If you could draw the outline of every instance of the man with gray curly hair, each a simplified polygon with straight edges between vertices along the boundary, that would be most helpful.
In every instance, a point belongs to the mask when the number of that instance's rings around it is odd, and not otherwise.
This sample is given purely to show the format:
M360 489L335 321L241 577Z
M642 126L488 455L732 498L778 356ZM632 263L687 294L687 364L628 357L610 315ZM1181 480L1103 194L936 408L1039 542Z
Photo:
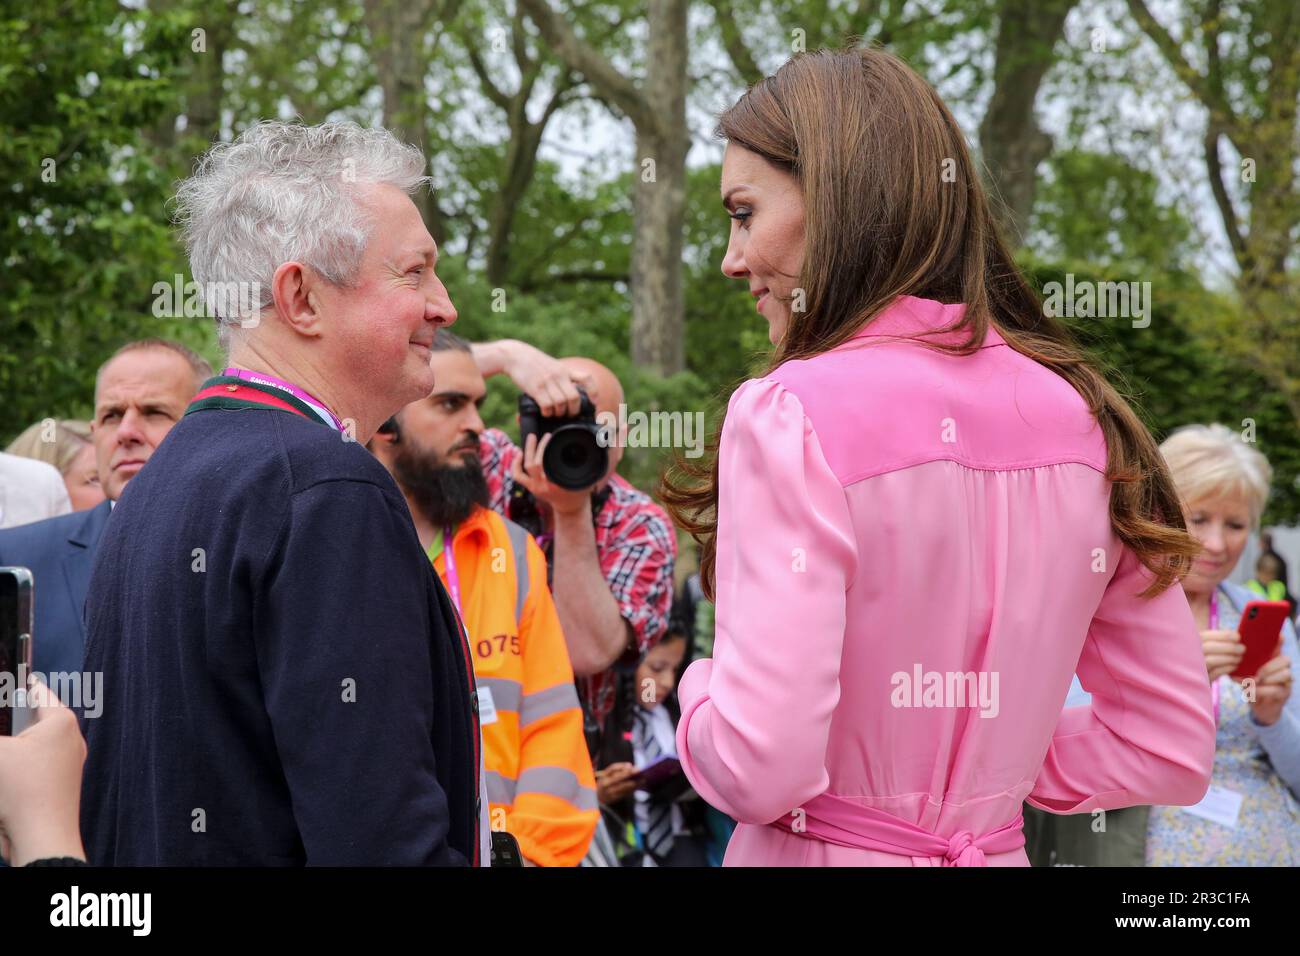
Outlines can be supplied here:
M449 599L424 559L402 494L364 445L384 419L433 390L429 348L437 329L456 321L456 311L435 272L438 251L409 196L427 184L421 153L385 132L349 124L299 125L265 122L210 150L179 189L177 204L194 277L206 291L223 290L215 307L230 366L208 382L120 499L105 531L87 598L87 669L104 673L103 715L82 719L88 748L81 818L90 862L103 865L479 864L482 860L477 702L470 654Z

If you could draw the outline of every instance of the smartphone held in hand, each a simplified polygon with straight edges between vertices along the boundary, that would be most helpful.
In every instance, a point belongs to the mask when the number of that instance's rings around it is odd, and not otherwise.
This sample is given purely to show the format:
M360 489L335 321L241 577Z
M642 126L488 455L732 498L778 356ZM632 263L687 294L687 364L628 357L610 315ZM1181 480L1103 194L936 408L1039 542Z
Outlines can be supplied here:
M32 660L33 577L29 569L14 567L0 568L0 736L12 736L22 732L30 720L31 711L26 705L26 683L31 670Z
M1230 676L1239 681L1256 675L1260 668L1275 655L1281 631L1289 613L1289 604L1285 601L1249 601L1243 609L1238 627L1238 633L1244 647L1242 659Z

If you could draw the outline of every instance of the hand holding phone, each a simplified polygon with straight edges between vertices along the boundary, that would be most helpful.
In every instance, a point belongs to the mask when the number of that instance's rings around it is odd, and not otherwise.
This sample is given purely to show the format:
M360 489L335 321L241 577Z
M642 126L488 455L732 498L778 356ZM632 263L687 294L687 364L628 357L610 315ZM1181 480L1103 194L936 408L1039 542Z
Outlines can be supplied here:
M1263 664L1255 676L1254 698L1251 704L1255 722L1264 726L1270 726L1279 720L1291 694L1293 677L1291 659L1286 654L1278 654Z
M0 738L0 852L13 866L23 866L35 859L55 857L86 857L79 832L79 810L82 772L87 750L75 715L40 680L34 680L29 690L34 718L31 728L19 736Z
M1245 648L1237 631L1219 628L1199 631L1207 674L1211 683L1232 673L1239 665Z

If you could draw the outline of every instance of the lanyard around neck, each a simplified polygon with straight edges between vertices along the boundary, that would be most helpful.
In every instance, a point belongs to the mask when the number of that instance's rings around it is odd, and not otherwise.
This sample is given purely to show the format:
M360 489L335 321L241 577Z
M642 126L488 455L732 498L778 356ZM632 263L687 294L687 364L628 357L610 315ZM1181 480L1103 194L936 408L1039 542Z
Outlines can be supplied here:
M266 373L258 372L232 367L223 370L222 375L236 378L259 385L266 386L286 392L313 409L320 418L340 432L344 431L342 421L322 402L303 389L287 381Z
M431 559L436 558L439 543L445 556L445 574L447 588L462 622L464 617L462 605L460 583L454 554L453 537L453 530L450 525L446 525L438 531L439 536L430 547L428 552Z
M1217 630L1219 625L1219 616L1217 594L1217 587L1210 593L1209 604L1208 630ZM1216 729L1219 723L1221 694L1220 688L1221 678L1212 682L1212 697L1214 718Z

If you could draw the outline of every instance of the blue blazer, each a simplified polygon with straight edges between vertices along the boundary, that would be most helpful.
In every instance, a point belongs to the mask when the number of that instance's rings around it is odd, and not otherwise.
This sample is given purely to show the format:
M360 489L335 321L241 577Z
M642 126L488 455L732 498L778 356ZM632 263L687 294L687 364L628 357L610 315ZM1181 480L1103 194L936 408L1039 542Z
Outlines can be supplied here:
M92 509L60 516L0 531L0 566L18 566L27 568L32 572L34 584L33 670L42 674L82 671L86 631L83 616L95 552L111 512L111 503L106 500Z

